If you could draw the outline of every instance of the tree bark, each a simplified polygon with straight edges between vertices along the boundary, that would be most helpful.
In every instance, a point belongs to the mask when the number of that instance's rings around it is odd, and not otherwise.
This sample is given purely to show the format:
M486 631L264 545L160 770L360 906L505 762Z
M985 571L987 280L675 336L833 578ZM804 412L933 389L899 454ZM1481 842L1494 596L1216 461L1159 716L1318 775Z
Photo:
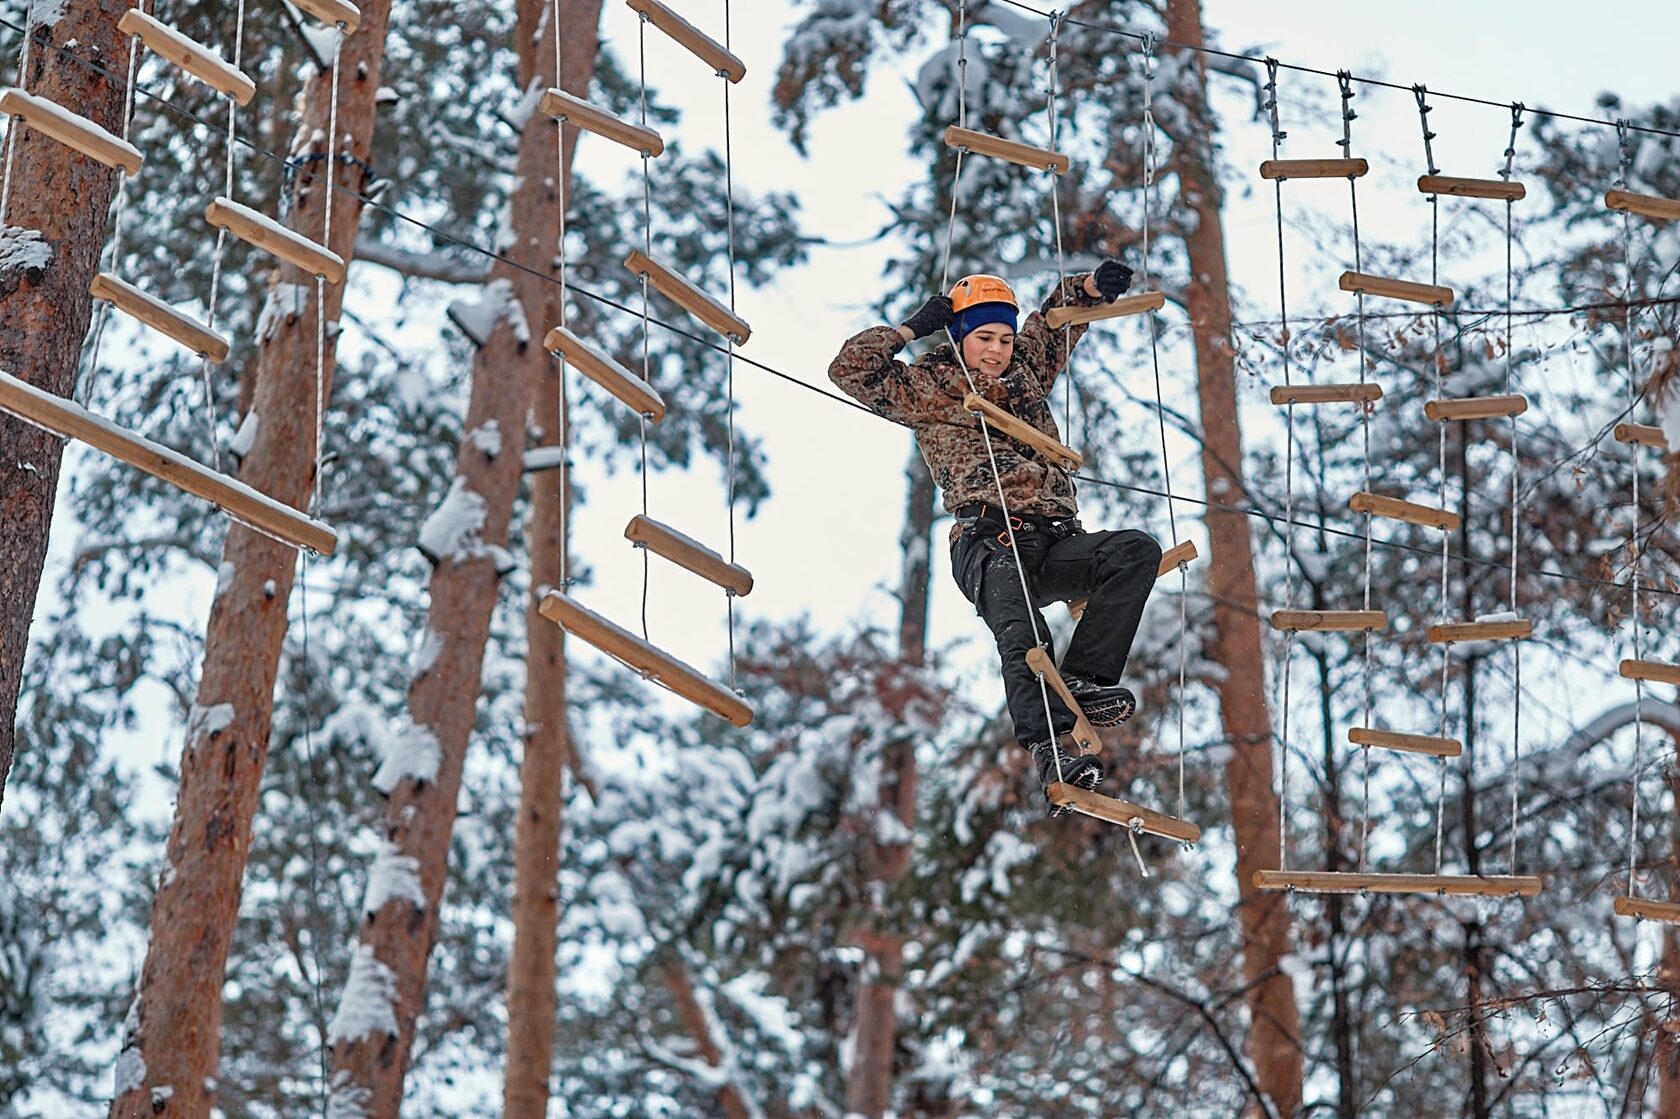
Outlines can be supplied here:
M1210 596L1215 605L1212 658L1227 670L1218 687L1221 716L1232 752L1225 774L1236 843L1240 926L1251 1023L1248 1045L1259 1086L1280 1116L1294 1115L1302 1099L1303 1062L1298 1009L1291 980L1278 966L1291 945L1286 894L1261 892L1252 884L1255 870L1278 868L1279 805L1274 786L1271 720L1267 705L1253 548L1245 515L1213 506L1208 510ZM1202 463L1210 498L1216 503L1234 503L1244 491L1242 447L1236 400L1234 351L1230 341L1232 318L1210 111L1201 56L1188 50L1186 61L1198 78L1187 96L1189 116L1207 129L1198 143L1174 156L1186 206L1194 212L1195 222L1185 239L1189 262L1188 308L1196 351L1203 430ZM1199 0L1171 0L1167 6L1167 39L1199 49L1204 41Z
M70 397L91 315L89 285L96 274L118 173L28 127L13 123L8 132L14 151L5 225L39 232L52 257L41 270L12 269L0 272L0 369L57 396ZM0 804L15 750L15 722L29 631L46 554L64 446L57 437L0 412L0 574L0 744ZM129 43L115 28L123 8L93 0L70 0L57 24L29 28L35 39L25 83L30 91L74 111L120 135L123 102L122 86L92 66L120 76L127 72Z
M168 866L153 904L152 935L119 1067L144 1070L135 1086L112 1101L112 1117L205 1116L213 1105L222 1011L221 993L270 735L274 686L287 626L287 606L296 568L295 549L232 523L224 545L221 588L211 608L196 704L186 729L175 816L167 848ZM313 486L317 351L315 281L287 264L275 278L305 285L309 296L297 299L298 314L281 317L260 344L252 408L261 418L254 444L240 466L240 480L300 510L308 504ZM362 0L360 28L343 41L338 122L343 155L367 161L373 134L390 0ZM300 176L291 204L291 227L350 259L361 214L359 166L343 158L326 162L342 190L334 199L331 236L324 237L325 185ZM331 74L318 73L305 86L299 136L328 135ZM325 285L326 321L339 319L342 285ZM335 338L327 333L322 395L329 393L334 370Z
M682 961L674 957L666 960L660 967L687 1034L694 1040L700 1059L713 1070L723 1066L724 1057L712 1033L711 1024L694 991L692 982ZM752 1113L738 1088L732 1082L726 1081L716 1089L717 1100L725 1119L751 1119Z
M424 1006L430 949L435 937L467 744L475 719L483 661L501 576L494 555L504 547L519 481L533 366L550 360L540 345L544 322L534 317L548 308L560 225L558 173L568 179L577 133L568 129L562 151L557 145L559 130L548 117L532 117L520 139L517 188L511 199L512 246L491 267L491 285L507 285L524 324L501 318L477 354L455 482L483 502L482 545L439 557L431 578L427 630L440 652L409 686L409 717L413 727L436 738L439 762L433 777L403 776L389 794L385 835L396 857L415 860L425 905L394 897L364 919L358 950L393 977L395 1034L376 1028L334 1036L333 1093L374 1116L397 1116L418 1017ZM601 0L561 0L563 70L570 88L584 91L593 72ZM521 34L522 72L540 80L551 68L554 37L547 0L521 0ZM529 1049L520 1056L519 1084L507 1087L527 1107L531 1088L546 1096L547 1063ZM553 946L535 966L553 968ZM551 982L547 994L521 989L535 999L553 998ZM537 885L536 905L554 888ZM472 438L494 430L500 439ZM553 855L546 871L553 878Z
M1664 924L1662 935L1663 952L1658 974L1658 983L1669 992L1667 1017L1659 1022L1653 1052L1659 1104L1656 1114L1663 1116L1680 1116L1680 931L1674 924ZM1680 771L1670 769L1668 776L1671 797L1680 805ZM1676 865L1680 865L1680 829L1670 841ZM1673 735L1675 748L1680 749L1680 732Z

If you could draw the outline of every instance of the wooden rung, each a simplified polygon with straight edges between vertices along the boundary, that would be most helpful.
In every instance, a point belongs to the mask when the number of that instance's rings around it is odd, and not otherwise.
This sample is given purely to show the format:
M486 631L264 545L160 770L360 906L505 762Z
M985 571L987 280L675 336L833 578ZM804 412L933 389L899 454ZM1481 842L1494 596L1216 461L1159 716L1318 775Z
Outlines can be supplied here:
M1467 178L1425 174L1419 177L1418 188L1421 193L1433 195L1445 194L1452 196L1508 201L1522 200L1526 195L1526 187L1520 182L1514 181Z
M224 363L229 353L229 344L226 339L168 304L138 289L113 275L103 273L97 275L90 286L91 296L109 302L125 313L178 342L214 363Z
M1680 220L1680 200L1648 195L1643 195L1621 190L1610 190L1605 197L1605 205L1612 210L1625 211L1660 220Z
M738 83L745 78L746 68L743 61L658 0L627 0L628 7L644 16L659 29L705 62L716 72L726 77L731 83Z
M1033 448L1049 458L1054 464L1066 470L1077 471L1082 467L1083 460L1080 454L978 394L970 393L964 397L964 409L969 412L979 412L988 424L1014 439Z
M70 402L0 371L0 409L65 439L76 439L217 506L233 518L280 541L328 556L334 552L337 538L333 529L229 476L206 467L169 448L122 429Z
M1385 612L1372 610L1326 611L1298 610L1277 610L1272 615L1271 622L1273 629L1285 631L1326 631L1353 632L1369 630L1386 630L1389 621Z
M1333 403L1371 403L1382 398L1383 392L1381 385L1371 382L1361 383L1277 386L1270 390L1271 402L1275 405Z
M625 531L627 539L740 596L748 595L753 587L753 575L742 566L730 562L718 553L670 527L639 513L631 519Z
M1047 652L1042 647L1035 647L1027 652L1025 659L1029 668L1041 675L1076 717L1071 736L1084 754L1098 753L1101 748L1101 741L1076 700Z
M564 327L554 327L545 338L543 346L550 351L564 357L582 373L632 410L654 422L661 421L665 414L665 406L660 396L652 387L590 344L577 337Z
M12 116L37 131L107 166L120 169L130 175L138 174L144 160L138 149L91 120L73 113L56 103L14 88L0 90L0 112Z
M1147 291L1119 297L1115 300L1094 306L1076 306L1056 307L1045 313L1045 321L1053 328L1137 315L1162 309L1165 302L1164 293L1157 291Z
M746 344L752 331L745 320L682 276L636 249L625 259L625 266L636 275L647 275L653 287L701 321L720 333L733 338L737 344Z
M291 0L297 7L320 21L331 26L343 25L345 32L354 32L359 26L360 14L358 8L345 0Z
M566 595L551 590L545 594L538 608L541 615L605 653L683 697L739 727L749 726L754 716L752 707L731 691L712 681L695 669L579 604Z
M1354 178L1363 176L1369 172L1368 162L1363 158L1337 159L1296 159L1266 160L1260 164L1260 175L1264 180L1277 180L1325 178Z
M1446 623L1431 625L1428 630L1428 641L1439 644L1485 640L1502 640L1525 639L1532 635L1532 622L1528 620L1510 621Z
M1380 296L1444 307L1454 302L1454 292L1447 287L1375 276L1348 271L1342 274L1339 281L1340 290Z
M1617 441L1626 444L1646 446L1667 451L1667 442L1663 430L1655 426L1629 423L1620 423L1615 426L1614 435Z
M339 256L308 238L283 226L257 211L224 197L218 197L207 207L206 220L213 226L225 229L255 247L293 264L309 274L323 276L331 283L341 283L345 274L345 264Z
M1197 825L1123 801L1057 781L1048 787L1047 796L1054 806L1071 809L1085 815L1129 828L1133 820L1139 821L1140 830L1146 833L1187 843L1198 843L1202 832Z
M239 69L225 61L221 56L136 8L130 8L117 23L120 32L136 36L152 51L174 63L187 73L230 97L239 105L247 105L255 95L255 83Z
M1037 170L1049 169L1058 174L1066 173L1070 167L1070 157L1054 151L952 125L947 128L944 139L947 146L1001 159Z
M1164 577L1170 572L1198 558L1198 551L1194 541L1186 540L1175 546L1164 551L1158 566L1157 579ZM1082 598L1068 601L1067 606L1070 616L1076 621L1081 620L1089 600Z
M545 114L616 142L638 152L654 157L661 155L664 149L663 140L657 132L625 121L610 113L559 89L552 88L544 93L540 101L540 110Z
M1526 412L1528 404L1525 396L1517 394L1499 396L1433 400L1426 403L1425 412L1428 419L1436 421L1458 421L1510 417Z
M1460 527L1461 519L1458 514L1424 505L1387 496L1362 491L1354 494L1349 501L1350 509L1355 512L1365 513L1418 525L1454 531Z
M1542 880L1537 876L1492 876L1257 870L1253 877L1254 884L1261 890L1288 890L1317 893L1360 893L1445 894L1459 896L1537 896L1542 890Z
M1680 925L1680 903L1653 901L1625 896L1618 896L1613 903L1613 909L1617 915Z
M1442 757L1458 757L1463 752L1460 740L1417 734L1386 731L1368 728L1349 728L1348 740L1355 745L1386 748L1406 752Z
M1621 662L1619 670L1621 676L1628 679L1680 685L1680 666L1651 661L1626 659Z

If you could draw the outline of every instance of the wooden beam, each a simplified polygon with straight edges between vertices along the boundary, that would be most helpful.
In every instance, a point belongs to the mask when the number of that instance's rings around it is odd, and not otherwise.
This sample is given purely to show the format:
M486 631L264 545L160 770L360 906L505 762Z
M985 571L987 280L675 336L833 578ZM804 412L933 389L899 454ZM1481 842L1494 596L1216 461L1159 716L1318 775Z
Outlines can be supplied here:
M1513 896L1534 897L1542 891L1542 880L1537 876L1493 876L1257 870L1253 877L1254 885L1263 890L1287 890L1317 893L1361 893L1444 894L1458 896Z
M658 0L627 0L627 6L641 15L732 83L739 83L747 75L744 62L711 37L703 33L687 20Z
M1618 423L1614 429L1614 436L1617 441L1626 444L1647 446L1667 452L1667 443L1663 430L1657 426L1628 423Z
M972 413L977 412L983 416L983 421L1014 439L1031 447L1050 458L1054 464L1066 470L1077 471L1082 467L1083 460L1080 454L978 394L970 393L964 397L964 409Z
M1669 902L1659 902L1619 895L1613 902L1613 908L1616 915L1680 925L1680 904Z
M1165 302L1164 293L1157 291L1146 291L1122 296L1114 300L1094 306L1072 306L1056 307L1045 313L1045 319L1048 325L1054 328L1136 315L1156 311L1162 308Z
M1299 610L1276 610L1272 615L1271 624L1274 629L1284 631L1325 631L1354 632L1370 630L1386 630L1389 621L1385 612L1373 610L1325 611Z
M346 33L354 32L359 26L360 14L358 8L345 0L291 0L297 7L323 23L332 26L342 25Z
M90 286L90 294L94 297L112 303L116 308L185 346L190 350L214 363L220 364L227 359L230 347L226 339L170 305L146 293L111 274L102 273L97 275Z
M1075 718L1072 736L1084 754L1092 754L1101 751L1101 741L1048 654L1041 646L1028 650L1025 658L1029 668L1044 679L1074 714Z
M1057 174L1065 174L1070 168L1070 157L1054 151L952 125L947 128L944 139L947 146L1001 159L1037 170L1050 170Z
M1422 526L1454 531L1460 527L1461 517L1456 513L1388 496L1361 491L1350 497L1349 506L1352 511L1401 521Z
M1496 396L1433 400L1426 403L1425 412L1428 419L1436 421L1459 421L1510 417L1524 413L1528 407L1527 397L1518 394Z
M257 211L224 197L218 197L207 207L206 220L213 226L225 229L250 244L298 267L307 273L325 277L328 282L341 283L345 274L345 262L334 253L304 236L283 226Z
M1433 643L1441 644L1485 640L1502 640L1525 639L1532 635L1532 622L1528 620L1511 621L1446 623L1431 625L1428 630L1428 640Z
M750 725L754 715L751 706L733 692L712 681L697 670L581 605L562 593L550 590L539 604L539 614L603 652L684 698L740 727Z
M1117 799L1057 781L1048 787L1047 794L1052 804L1060 808L1069 808L1084 815L1129 828L1134 820L1138 821L1142 832L1188 843L1200 842L1201 830L1197 825Z
M658 423L665 415L665 406L660 396L652 387L590 344L579 338L563 327L554 327L545 337L544 348L563 357L590 379L635 412Z
M1364 383L1276 386L1270 390L1271 402L1275 405L1333 403L1371 403L1382 398L1383 390L1380 384L1368 382Z
M1623 678L1669 684L1680 686L1680 666L1672 665L1656 661L1625 659L1620 662L1619 673Z
M120 169L130 175L138 174L144 159L135 147L91 120L73 113L56 103L14 88L0 90L0 112L11 116L46 136L87 156L106 166Z
M337 537L333 529L227 475L208 468L171 449L120 428L65 399L52 395L0 371L0 409L62 438L78 440L215 505L235 519L284 543L330 556L335 549Z
M740 596L748 595L753 587L753 576L746 568L728 561L720 554L672 528L639 513L631 519L625 531L627 539Z
M1393 732L1367 728L1349 728L1348 740L1355 745L1376 747L1441 757L1458 757L1463 752L1460 740L1418 734Z
M1342 274L1339 281L1340 290L1369 294L1442 307L1451 305L1454 300L1454 293L1450 288L1347 271Z
M1194 541L1186 540L1164 551L1158 566L1157 579L1164 577L1169 573L1195 560L1199 554ZM1081 619L1088 605L1088 598L1068 600L1067 606L1070 616L1076 621Z
M1266 160L1260 164L1260 174L1263 179L1282 181L1292 179L1337 178L1351 179L1366 175L1369 170L1368 162L1363 158L1338 159L1294 159Z
M219 55L137 8L129 8L118 22L119 31L136 36L153 52L176 64L185 72L228 96L241 106L248 105L257 91L254 82L238 68L228 63Z
M1513 181L1455 177L1425 174L1418 178L1418 188L1421 193L1432 195L1445 195L1507 201L1518 201L1526 197L1526 188L1521 182Z
M570 123L584 130L606 138L645 155L656 157L663 153L664 145L661 136L653 130L626 121L562 90L551 88L544 93L539 103L540 111L558 120Z
M1621 190L1609 190L1605 197L1605 205L1612 210L1624 211L1655 219L1672 221L1680 220L1680 201L1659 196L1643 195Z
M718 332L734 339L737 344L745 344L751 336L751 328L744 319L673 270L636 249L625 259L625 266L636 275L646 275L653 287L695 317Z

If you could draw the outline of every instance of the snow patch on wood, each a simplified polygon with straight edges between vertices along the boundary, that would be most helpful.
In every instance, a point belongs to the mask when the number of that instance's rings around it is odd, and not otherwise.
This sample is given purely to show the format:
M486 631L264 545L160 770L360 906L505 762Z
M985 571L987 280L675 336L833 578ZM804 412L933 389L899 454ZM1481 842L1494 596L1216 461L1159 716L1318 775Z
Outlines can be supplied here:
M473 430L467 437L468 444L478 449L489 458L493 459L501 454L503 443L498 422L492 418Z
M138 1050L134 1048L124 1048L118 1056L113 1073L113 1098L119 1098L138 1089L143 1085L146 1073L146 1066Z
M515 296L512 281L506 278L499 278L484 286L482 298L476 302L456 301L449 304L445 311L452 322L478 347L486 346L499 324L506 321L514 331L517 342L522 346L528 345L531 338L529 326L522 306Z
M428 628L424 631L420 644L415 650L412 660L412 676L416 678L430 670L435 664L442 648L442 639L436 631Z
M334 1017L329 1025L327 1038L329 1045L356 1041L379 1034L394 1036L398 1033L394 1004L397 995L396 978L391 969L376 958L371 945L358 944L343 994Z
M44 240L39 230L6 225L0 228L0 274L16 270L41 270L46 268L53 258L53 247Z
M332 1075L326 1112L326 1119L369 1119L369 1112L365 1109L371 1098L371 1090L355 1083L347 1071L340 1070Z
M429 728L409 724L401 727L386 740L384 759L372 778L375 787L388 795L402 779L409 779L424 782L435 782L441 759L441 747L436 736Z
M362 910L365 917L372 917L390 900L406 900L419 910L426 909L426 901L419 875L419 862L416 857L401 854L395 845L383 840L370 869Z
M565 448L557 445L530 448L526 451L523 461L523 471L528 474L561 468L565 460Z
M206 739L215 736L232 724L237 716L233 705L224 703L206 707L202 707L196 704L191 708L186 726L186 739L189 748Z
M219 598L231 585L236 575L236 568L231 562L223 561L218 565L217 574L217 582L215 590L215 597Z
M1672 454L1680 454L1680 377L1673 378L1657 403L1657 411L1659 423L1666 439L1668 452Z
M281 281L270 288L256 325L255 332L259 343L269 340L282 324L296 321L308 308L315 292L315 286Z
M450 560L458 562L470 559L483 553L484 547L479 535L487 519L487 506L482 496L467 487L463 478L455 477L444 500L422 526L417 543L423 554L435 564Z
M259 429L260 421L257 414L254 410L246 414L228 445L228 450L236 460L243 460L249 453L252 448ZM266 305L263 312L267 313Z

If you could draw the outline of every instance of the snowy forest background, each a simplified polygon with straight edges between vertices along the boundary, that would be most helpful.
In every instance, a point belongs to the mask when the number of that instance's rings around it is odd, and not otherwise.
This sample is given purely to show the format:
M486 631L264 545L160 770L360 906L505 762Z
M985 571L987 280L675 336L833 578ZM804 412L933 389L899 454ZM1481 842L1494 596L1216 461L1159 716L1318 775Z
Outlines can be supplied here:
M217 721L199 701L206 663L244 663L205 638L212 603L235 579L217 512L103 456L70 448L18 706L16 752L0 809L0 1117L189 1113L204 1098L224 1117L382 1114L393 1091L411 1116L1552 1115L1680 1114L1680 938L1610 915L1632 849L1640 895L1675 896L1674 688L1646 687L1637 744L1632 691L1615 667L1631 651L1629 501L1641 471L1645 657L1680 661L1680 565L1663 454L1615 442L1616 422L1663 423L1680 454L1680 389L1672 388L1679 230L1633 221L1634 349L1626 345L1622 224L1600 201L1626 155L1632 191L1680 198L1680 101L1638 66L1606 64L1552 102L1553 72L1513 48L1520 85L1498 89L1473 64L1426 75L1386 71L1380 32L1349 30L1350 56L1224 5L1081 0L1070 16L1179 39L1192 19L1218 47L1484 96L1495 105L1432 100L1433 156L1446 175L1493 176L1512 124L1504 99L1653 126L1618 147L1615 128L1529 112L1516 138L1515 307L1507 330L1504 206L1442 199L1439 262L1460 309L1443 320L1448 396L1522 390L1518 606L1537 628L1518 665L1510 645L1458 649L1445 684L1425 624L1501 611L1509 600L1511 450L1503 423L1449 430L1444 480L1422 402L1435 396L1433 319L1386 303L1361 336L1335 278L1354 258L1343 184L1285 184L1283 245L1292 335L1280 327L1271 189L1253 171L1272 150L1263 65L1161 48L1150 89L1162 172L1150 204L1150 272L1170 299L1162 315L1093 329L1074 357L1068 441L1087 453L1084 520L1194 538L1205 560L1160 584L1130 669L1143 711L1109 740L1110 792L1172 810L1183 739L1188 815L1205 829L1195 852L1145 839L1142 879L1124 831L1083 819L1048 821L1010 734L983 629L950 584L931 486L903 432L748 364L730 361L666 302L646 343L670 415L645 433L651 512L721 549L731 533L758 586L729 613L715 590L653 561L645 596L653 642L743 689L759 713L746 731L697 714L573 641L557 652L529 600L560 577L554 509L570 502L565 541L576 596L631 629L644 601L644 567L621 533L643 498L641 426L575 374L568 384L569 488L515 456L555 444L553 360L509 406L505 390L559 311L552 291L518 315L484 248L516 255L533 129L552 130L527 93L553 84L552 2L373 1L383 35L369 158L340 175L366 197L338 329L322 516L342 533L336 557L304 563L290 598L246 860L202 1092L157 1081L172 1040L140 1033L147 953L183 931L153 908L181 868L166 852L182 774ZM939 279L953 162L938 136L956 117L955 0L803 0L731 12L748 78L729 93L739 307L756 332L741 354L814 387L845 335L913 310ZM1377 487L1466 512L1442 605L1436 534L1380 523L1371 576L1394 632L1372 644L1372 685L1383 726L1432 732L1444 714L1467 754L1441 774L1432 759L1375 756L1369 784L1344 731L1361 720L1366 671L1359 639L1297 640L1290 669L1288 842L1292 867L1354 867L1367 814L1373 867L1431 870L1439 825L1447 870L1546 875L1540 900L1253 896L1237 858L1276 859L1277 792L1245 766L1279 755L1284 643L1265 628L1263 663L1230 655L1232 619L1284 606L1357 607L1366 555L1345 496L1362 485L1365 455L1356 411L1304 410L1295 419L1293 533L1285 529L1285 420L1266 400L1288 345L1296 379L1382 381L1370 429ZM230 241L214 314L235 352L204 387L197 361L116 317L81 377L94 410L207 462L234 454L265 358L298 323L263 258ZM1065 24L1058 33L1062 236L1070 271L1115 254L1141 269L1143 60L1135 39ZM722 83L649 29L648 112L668 143L650 170L653 251L725 299L730 271ZM221 135L143 97L133 127L148 163L128 193L124 258L105 267L201 315L212 284L203 206L223 189ZM235 196L268 213L308 212L327 36L270 3L246 13L243 62L259 89L239 128L266 153L241 153ZM632 311L573 294L565 322L639 368L639 288L618 263L644 239L640 161L589 136L577 144L565 230L569 280ZM1427 279L1432 225L1413 93L1358 84L1352 149L1374 168L1358 186L1364 271ZM1057 270L1046 177L970 158L951 270L999 268L1032 300ZM967 110L975 127L1046 143L1047 20L1019 4L971 3ZM634 14L598 0L562 0L563 60L588 59L590 99L634 119L643 69ZM1335 78L1284 69L1277 90L1286 157L1338 156L1343 123ZM435 510L499 469L508 539L444 531ZM1206 499L1231 507L1256 557L1246 606L1211 554ZM232 5L168 0L158 17L224 52L236 33ZM180 110L221 119L212 95L152 57L139 84ZM412 756L426 702L462 721L441 779ZM556 859L526 844L526 786L560 836ZM26 4L0 0L0 56L13 74ZM393 821L431 819L442 884ZM1235 402L1217 440L1203 415L1223 360ZM428 967L369 962L402 923ZM1208 215L1222 217L1230 285L1208 278ZM690 0L683 14L721 39L723 0ZM549 805L528 761L541 750L561 795ZM1558 50L1572 30L1557 22L1519 34ZM1237 320L1210 336L1210 284ZM24 270L0 253L0 309ZM1165 385L1159 413L1149 353L1153 326ZM424 692L446 670L483 687Z

